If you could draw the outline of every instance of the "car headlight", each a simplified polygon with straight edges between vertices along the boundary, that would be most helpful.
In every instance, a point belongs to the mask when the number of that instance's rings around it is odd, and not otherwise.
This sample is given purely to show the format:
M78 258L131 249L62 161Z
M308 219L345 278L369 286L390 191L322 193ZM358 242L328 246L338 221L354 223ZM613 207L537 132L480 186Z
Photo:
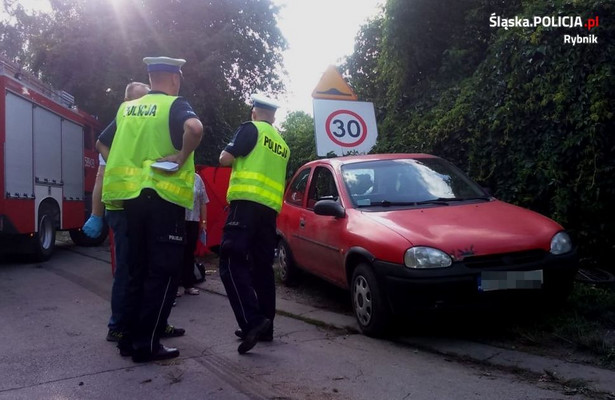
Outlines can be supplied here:
M564 254L572 250L572 243L570 237L567 233L563 232L559 232L555 234L551 241L550 248L550 252L555 255Z
M415 269L438 268L442 268L449 267L452 263L451 257L443 251L434 248L426 247L414 247L407 250L404 257L404 262L407 267Z

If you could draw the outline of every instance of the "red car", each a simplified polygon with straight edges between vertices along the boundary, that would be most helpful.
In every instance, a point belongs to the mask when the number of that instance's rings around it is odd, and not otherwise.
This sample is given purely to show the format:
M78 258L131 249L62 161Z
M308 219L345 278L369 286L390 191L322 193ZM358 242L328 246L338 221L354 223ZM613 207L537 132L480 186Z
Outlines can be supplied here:
M453 165L438 157L425 154L377 154L317 160L307 163L296 172L286 190L282 209L278 217L278 251L282 282L294 284L299 268L350 291L355 315L362 332L372 336L382 334L388 326L392 316L413 309L465 304L488 303L501 296L535 296L547 300L561 301L569 294L578 266L578 258L569 236L558 223L542 215L495 199Z

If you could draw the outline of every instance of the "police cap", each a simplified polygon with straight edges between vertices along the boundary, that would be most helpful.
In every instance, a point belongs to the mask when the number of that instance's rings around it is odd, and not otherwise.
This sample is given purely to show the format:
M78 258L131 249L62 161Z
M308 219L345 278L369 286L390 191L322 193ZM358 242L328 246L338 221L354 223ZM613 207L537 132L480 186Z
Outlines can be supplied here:
M147 72L161 71L175 73L181 73L181 67L187 60L167 57L163 56L157 57L147 57L143 58L143 62L147 65Z
M277 102L261 94L252 94L251 97L253 107L255 107L270 110L277 110L280 106Z

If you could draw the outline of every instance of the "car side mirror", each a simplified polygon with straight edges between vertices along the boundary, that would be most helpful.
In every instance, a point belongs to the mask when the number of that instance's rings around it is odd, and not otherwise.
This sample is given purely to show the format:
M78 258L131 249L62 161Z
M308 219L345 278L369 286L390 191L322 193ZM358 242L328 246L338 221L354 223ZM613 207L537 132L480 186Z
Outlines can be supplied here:
M337 218L341 218L345 217L345 210L343 206L339 203L334 200L325 199L327 200L319 200L314 206L314 211L317 215L332 216Z

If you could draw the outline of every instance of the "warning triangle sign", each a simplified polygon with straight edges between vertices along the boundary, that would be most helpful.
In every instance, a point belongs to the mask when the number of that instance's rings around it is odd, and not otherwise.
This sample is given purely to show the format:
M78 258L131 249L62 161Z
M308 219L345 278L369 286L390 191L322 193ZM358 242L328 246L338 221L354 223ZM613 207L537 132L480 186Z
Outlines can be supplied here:
M359 100L357 96L343 78L335 66L330 65L324 73L316 87L312 93L312 97L316 99L340 100L353 101Z

